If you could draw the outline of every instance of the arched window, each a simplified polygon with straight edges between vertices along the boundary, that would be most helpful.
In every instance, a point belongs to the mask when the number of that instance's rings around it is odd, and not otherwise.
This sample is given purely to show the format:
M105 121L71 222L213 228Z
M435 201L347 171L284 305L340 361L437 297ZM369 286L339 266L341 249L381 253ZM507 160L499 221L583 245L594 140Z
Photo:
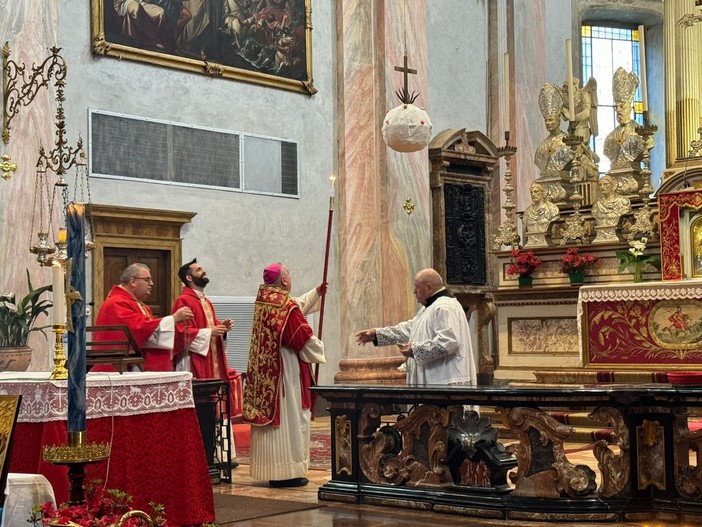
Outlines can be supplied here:
M597 80L598 116L598 135L591 138L591 149L600 156L599 169L602 174L610 170L610 161L603 154L604 139L617 125L612 92L612 79L615 71L620 67L633 72L641 79L641 70L639 50L639 30L634 27L610 27L602 25L581 25L582 60L582 84L584 85L591 76ZM643 107L641 86L639 83L634 100L634 118L639 124L643 124Z

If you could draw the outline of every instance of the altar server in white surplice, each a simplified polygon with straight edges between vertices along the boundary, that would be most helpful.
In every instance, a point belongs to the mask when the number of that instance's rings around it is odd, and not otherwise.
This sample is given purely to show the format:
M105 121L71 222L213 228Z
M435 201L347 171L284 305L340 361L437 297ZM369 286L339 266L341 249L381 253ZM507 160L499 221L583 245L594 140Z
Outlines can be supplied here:
M428 268L417 272L414 281L414 294L417 301L423 306L412 319L393 326L361 330L356 335L356 340L361 346L371 342L377 346L397 344L400 351L406 358L407 383L414 385L476 385L476 358L473 353L467 317L462 306L445 288L441 276L434 269Z

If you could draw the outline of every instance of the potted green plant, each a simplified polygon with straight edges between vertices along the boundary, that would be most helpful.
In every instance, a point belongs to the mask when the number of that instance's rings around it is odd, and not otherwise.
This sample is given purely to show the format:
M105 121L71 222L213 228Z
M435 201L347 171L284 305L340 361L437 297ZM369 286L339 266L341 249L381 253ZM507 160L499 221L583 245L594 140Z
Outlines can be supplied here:
M31 349L27 345L29 334L34 331L40 331L46 336L45 329L51 325L36 327L35 323L40 314L47 314L52 304L51 300L40 298L44 293L51 290L51 285L49 285L34 289L27 269L28 293L17 301L14 292L0 296L0 371L25 371L31 360Z

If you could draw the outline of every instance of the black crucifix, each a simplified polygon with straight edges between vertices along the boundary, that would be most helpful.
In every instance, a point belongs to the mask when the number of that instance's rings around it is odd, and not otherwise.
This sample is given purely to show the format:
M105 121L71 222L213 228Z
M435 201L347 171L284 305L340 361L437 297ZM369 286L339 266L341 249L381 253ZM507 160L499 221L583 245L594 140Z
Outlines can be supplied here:
M404 64L401 68L400 66L395 66L393 70L403 72L404 81L404 85L402 89L395 91L395 93L403 104L411 104L415 101L419 94L414 92L414 90L410 96L408 89L408 74L417 74L417 69L410 69L408 66L408 59L406 53L404 56Z

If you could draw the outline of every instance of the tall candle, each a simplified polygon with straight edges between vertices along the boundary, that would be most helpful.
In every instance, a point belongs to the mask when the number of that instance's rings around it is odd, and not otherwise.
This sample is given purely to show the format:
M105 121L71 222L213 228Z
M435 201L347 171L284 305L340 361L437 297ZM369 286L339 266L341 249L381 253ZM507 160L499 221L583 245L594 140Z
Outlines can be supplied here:
M84 204L69 203L67 211L68 241L68 255L72 262L70 282L76 292L80 293L80 299L75 300L71 305L71 316L73 331L68 333L68 349L67 358L68 380L68 433L74 433L86 431L86 356L85 347L86 337L85 333L86 325L85 301L86 297L85 244L85 225Z
M575 121L575 107L574 98L573 75L572 47L571 40L567 38L566 43L567 76L568 95L569 111L569 121Z
M52 267L52 283L53 305L52 311L53 317L53 325L66 325L66 309L65 286L65 272L63 266L57 261Z
M509 53L504 53L504 62L503 66L504 70L504 120L503 125L505 132L508 132L510 127L510 66Z
M644 25L638 25L639 41L639 54L640 66L641 80L640 78L642 93L643 109L644 113L648 111L648 104L646 64L645 47Z

